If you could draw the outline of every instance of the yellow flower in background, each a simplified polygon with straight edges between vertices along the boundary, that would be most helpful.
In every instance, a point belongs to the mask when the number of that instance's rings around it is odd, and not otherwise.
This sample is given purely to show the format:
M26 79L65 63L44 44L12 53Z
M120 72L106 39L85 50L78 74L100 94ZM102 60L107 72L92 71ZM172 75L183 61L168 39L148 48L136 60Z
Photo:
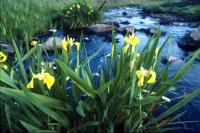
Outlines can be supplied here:
M148 83L155 83L156 81L156 73L150 69L149 72L150 79L146 82Z
M8 70L8 66L2 63L0 63L0 67L1 69Z
M4 64L3 67L3 69L7 70L8 68L8 66Z
M2 52L0 52L0 63L5 62L7 60L7 56Z
M38 42L36 41L32 41L31 44L31 46L36 46Z
M92 13L88 12L89 15Z
M68 51L67 45L68 43L66 40L65 36L61 42L61 44L62 48L66 51Z
M68 51L68 46L73 46L75 44L77 47L78 52L80 49L80 42L75 42L75 39L68 36L67 35L67 39L66 40L65 36L61 42L62 48L66 51Z
M134 46L140 43L140 42L139 38L134 35L134 32L131 36L129 33L129 35L124 37L126 38L124 39L126 44L129 44Z
M138 70L136 71L136 75L138 79L138 87L140 87L144 86L144 82L145 78L149 78L147 82L147 83L151 83L149 84L157 82L156 81L156 73L151 69L148 71L142 67L141 66L140 70Z
M77 6L78 10L80 7L80 5L78 3Z
M136 71L136 75L138 79L138 87L142 87L144 84L144 78L147 76L148 72L147 70L142 67L143 68L139 68L141 69Z
M67 14L70 14L70 11L67 11Z
M27 86L28 89L34 88L34 79L33 77Z
M70 7L70 11L71 10L74 8Z
M52 89L51 88L53 85L55 81L55 78L48 73L45 73L43 69L42 72L37 74L33 74L33 76L30 82L27 86L28 89L34 88L34 79L38 79L44 82L42 83L45 84L46 84L48 88L48 89Z
M74 46L72 45L76 42L73 41L76 39L72 38L69 38L71 37L67 36L67 42L70 46Z

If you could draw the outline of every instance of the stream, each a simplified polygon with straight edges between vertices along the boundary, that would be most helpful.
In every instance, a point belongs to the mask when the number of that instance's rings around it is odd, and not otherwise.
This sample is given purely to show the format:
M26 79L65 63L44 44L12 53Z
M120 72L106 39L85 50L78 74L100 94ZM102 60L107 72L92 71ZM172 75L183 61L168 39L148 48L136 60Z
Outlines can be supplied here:
M152 27L158 27L159 24L162 31L166 34L161 36L159 43L160 45L166 40L168 36L173 35L173 37L170 41L170 45L168 43L161 54L161 58L167 56L168 50L170 46L170 55L170 56L174 56L178 59L170 64L170 78L174 74L187 62L188 58L191 53L183 50L178 47L177 42L182 37L186 34L194 30L195 29L200 27L200 25L192 26L191 22L181 21L175 21L169 24L164 24L164 25L160 23L161 21L159 17L150 15L150 14L143 13L142 9L135 7L120 7L122 8L109 9L104 11L105 21L109 21L110 20L118 22L121 28L131 25L137 29L135 34L139 37L141 41L139 45L138 44L139 52L146 44L148 39L148 35L141 29L148 29ZM198 96L180 110L177 113L177 114L184 111L187 111L184 116L179 119L178 122L185 121L189 121L185 123L181 123L176 126L185 128L177 130L179 132L200 131L200 96ZM85 38L91 41L85 42L85 46L88 56L92 55L94 53L98 50L103 46L104 46L99 54L95 56L95 58L91 60L91 66L93 71L98 71L99 66L103 61L103 57L109 54L111 49L111 41L105 41L105 38L95 34L89 35L84 35ZM181 80L177 82L176 87L177 91L173 94L173 98L174 97L184 96L190 93L194 90L200 88L200 61L196 60L193 64L191 69ZM118 49L124 45L124 36L117 32L116 37L118 41L117 45ZM53 34L57 37L64 38L64 31L58 31ZM124 12L129 15L124 16ZM162 68L166 65L162 64ZM123 22L129 22L124 24ZM162 109L163 112L165 109Z

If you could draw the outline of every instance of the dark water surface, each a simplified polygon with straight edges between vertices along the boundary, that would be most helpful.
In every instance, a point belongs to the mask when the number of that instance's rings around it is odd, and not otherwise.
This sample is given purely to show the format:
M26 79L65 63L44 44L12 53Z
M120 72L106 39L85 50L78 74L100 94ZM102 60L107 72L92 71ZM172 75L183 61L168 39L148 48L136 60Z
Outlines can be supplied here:
M106 17L106 20L110 20L119 22L128 21L131 23L128 25L133 25L136 29L136 35L140 38L141 42L138 46L140 50L145 46L149 36L139 29L147 29L151 27L158 27L160 19L156 17L152 17L151 15L144 14L141 9L134 7L124 7L122 8L110 9L104 12L104 16ZM186 62L190 53L182 50L178 47L177 42L182 37L189 32L190 32L196 28L191 27L191 23L187 22L179 22L177 21L167 25L160 25L162 31L167 33L161 37L159 44L165 41L167 37L173 33L173 38L171 41L171 45L167 45L164 49L161 56L166 56L168 52L168 47L171 46L170 55L172 56L176 56L179 60L170 64L170 74L171 76L179 70ZM184 130L178 130L178 132L200 131L200 95L198 97L178 111L178 113L182 112L186 110L187 111L185 115L179 119L179 122L184 121L189 121L184 124L178 124L179 127L184 127ZM176 84L177 92L174 97L184 96L190 93L194 90L200 88L200 61L195 61L192 66L192 69ZM111 42L104 42L105 37L100 37L96 35L88 35L84 36L92 40L84 45L86 49L89 56L94 53L104 45L105 45L101 51L91 62L92 69L95 71L98 71L99 66L103 61L103 57L109 54L111 49ZM122 47L124 44L124 38L122 34L117 34L116 37L119 41L117 44L118 48ZM62 32L58 31L56 36L61 38L64 36ZM126 12L128 15L128 17L124 17L122 12ZM128 26L126 25L120 24L120 27ZM196 26L200 27L200 25Z

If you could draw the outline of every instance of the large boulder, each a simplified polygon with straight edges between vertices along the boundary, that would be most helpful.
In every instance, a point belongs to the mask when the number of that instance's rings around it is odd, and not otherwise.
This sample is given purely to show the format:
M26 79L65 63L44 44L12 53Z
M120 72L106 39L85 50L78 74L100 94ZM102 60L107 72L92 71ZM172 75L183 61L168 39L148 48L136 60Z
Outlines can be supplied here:
M195 41L200 41L200 29L196 30L194 30L190 35L191 38Z
M95 25L91 26L88 28L96 34L99 35L104 35L112 32L113 25L103 24L97 24Z
M191 33L186 35L178 42L178 46L184 50L187 51L194 51L198 49L199 47L200 49L200 29L197 29L191 32Z
M44 48L48 51L53 51L54 49L54 42L59 50L60 49L62 48L61 43L62 39L57 37L51 37L47 39L44 43Z
M162 61L163 64L171 63L169 64L176 62L176 61L180 61L181 59L181 58L174 56L171 56L167 57L163 57L161 61Z
M133 25L127 25L129 26L122 27L117 29L116 31L124 35L128 34L132 34L134 32L135 28Z
M120 24L127 25L131 24L130 23L129 21L123 21L121 22L120 23Z
M118 28L120 27L120 26L119 22L110 20L106 20L108 21L104 21L104 24L108 25L112 25Z

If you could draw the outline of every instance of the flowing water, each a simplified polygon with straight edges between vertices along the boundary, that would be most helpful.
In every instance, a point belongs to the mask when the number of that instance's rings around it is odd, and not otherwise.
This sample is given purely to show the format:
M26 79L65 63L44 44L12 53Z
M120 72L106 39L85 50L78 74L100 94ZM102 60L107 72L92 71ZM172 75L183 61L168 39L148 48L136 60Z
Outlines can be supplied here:
M123 7L121 8L111 9L104 11L104 15L107 21L108 20L116 21L120 23L128 20L129 24L127 25L133 25L136 29L136 35L140 38L141 42L138 46L140 51L144 47L148 39L148 35L144 33L141 29L148 29L151 27L158 27L160 21L159 17L152 17L152 15L144 14L140 8L134 7ZM191 27L191 22L181 21L177 21L166 25L160 25L162 31L167 34L161 36L159 44L165 41L167 37L173 34L173 39L170 40L170 44L165 47L163 51L161 56L166 56L170 46L170 56L177 56L178 60L170 64L170 76L177 72L186 62L188 60L188 56L191 52L186 52L180 49L177 44L177 41L186 34L197 28L196 26L194 29L192 25ZM92 35L86 35L84 36L91 41L85 42L85 46L88 56L94 53L103 46L104 46L101 51L91 62L92 69L95 71L98 71L99 66L103 60L104 56L109 54L111 49L111 42L107 42L104 37L98 36L94 34ZM178 127L184 127L184 130L177 130L181 132L184 131L200 131L200 95L198 97L178 111L178 113L182 112L186 110L187 111L184 116L179 119L179 121L191 121L184 124L178 124ZM200 63L197 59L193 64L191 70L176 84L177 92L172 97L177 97L186 95L198 88L200 88ZM117 44L118 48L122 47L124 44L124 35L116 33L116 37L118 40ZM58 31L55 36L62 38L64 35L62 31ZM122 16L123 12L126 12L128 15L128 17ZM125 27L125 24L120 24L120 27ZM199 29L200 25L196 25ZM196 120L198 122L192 122Z

